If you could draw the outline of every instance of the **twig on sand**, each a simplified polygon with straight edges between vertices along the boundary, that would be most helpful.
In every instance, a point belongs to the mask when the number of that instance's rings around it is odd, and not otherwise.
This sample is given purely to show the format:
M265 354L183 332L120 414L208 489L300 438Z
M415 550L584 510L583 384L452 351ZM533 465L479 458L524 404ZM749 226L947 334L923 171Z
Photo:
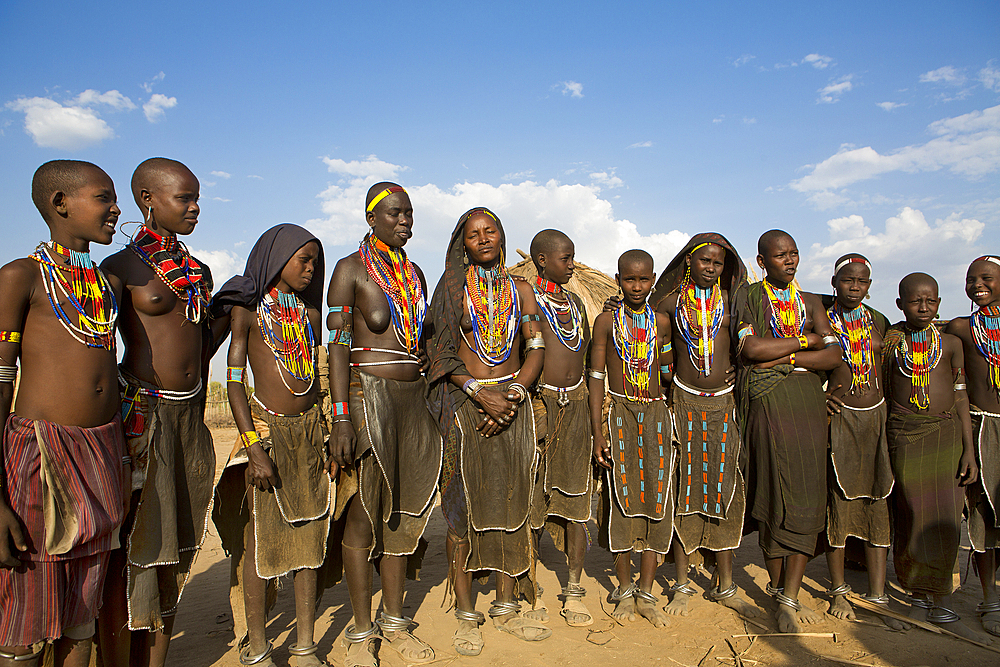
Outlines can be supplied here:
M843 664L861 667L879 667L871 663L867 663L854 660L841 658L827 655L819 654L819 657L824 659Z
M736 658L725 656L716 656L715 659L721 662L730 662L740 664L750 664L755 665L761 662L756 660L750 659L740 659L738 663Z
M836 633L804 632L796 632L794 633L777 633L755 634L740 634L730 635L734 638L753 637L803 637L824 638L828 638L836 640Z
M851 602L856 604L861 607L882 615L886 615L927 630L940 634L945 634L959 639L966 642L996 653L1000 653L1000 649L995 647L963 636L931 623L914 619L894 611L886 609L879 605L874 604L862 599L855 594L850 594Z
M708 650L702 659L697 663L697 667L702 667L716 647L714 643Z

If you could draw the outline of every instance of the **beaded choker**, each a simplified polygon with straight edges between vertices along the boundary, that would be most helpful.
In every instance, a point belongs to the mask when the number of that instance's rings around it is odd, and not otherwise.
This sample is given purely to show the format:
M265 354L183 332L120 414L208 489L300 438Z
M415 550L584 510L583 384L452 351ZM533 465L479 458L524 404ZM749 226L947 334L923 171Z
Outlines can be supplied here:
M533 289L536 301L550 326L560 342L571 351L576 352L580 350L583 338L582 333L582 317L578 307L570 295L563 290L558 284L547 281L539 277ZM553 294L564 294L566 301L559 301L554 298ZM546 286L555 286L555 290L549 290ZM540 284L542 281L548 285Z
M111 351L115 351L115 326L118 314L117 303L111 285L101 270L93 264L89 252L78 253L54 242L50 245L41 242L30 257L39 263L43 286L55 315L64 328L78 341L89 347L102 348ZM57 289L73 307L77 314L74 320L62 307ZM68 264L70 279L66 279L63 274Z
M992 305L983 307L970 315L970 322L973 339L978 349L988 362L991 386L996 390L1000 392L1000 306Z
M501 364L509 358L519 329L520 307L513 281L501 261L489 270L477 265L470 265L467 272L465 291L476 346L470 346L485 365L494 366Z
M536 276L534 283L534 286L540 291L550 294L557 294L563 292L563 288L560 284L550 281L540 276Z
M802 335L806 316L806 308L799 292L791 282L785 289L776 289L766 278L763 282L771 305L771 329L775 338L797 337Z
M872 341L874 325L870 312L863 305L846 312L839 303L835 303L827 312L834 332L840 340L844 360L850 367L852 374L852 383L849 391L853 392L856 388L863 394L870 390L873 385L877 388L877 373Z
M930 374L942 357L941 335L933 324L917 332L905 327L895 353L901 372L911 378L911 391L910 402L923 411L930 406Z
M187 248L175 235L161 236L144 226L140 226L127 246L180 298L186 300L185 313L186 319L196 324L200 323L207 317L212 287L200 264L193 258Z
M417 351L422 333L426 310L426 302L424 293L415 269L402 248L392 248L376 237L373 233L369 233L362 242L359 251L365 263L369 276L376 282L386 295L392 318L393 328L398 342L409 354Z
M308 318L305 304L295 293L288 294L272 288L261 301L257 309L258 322L263 340L272 351L283 383L288 391L297 396L303 396L311 390L315 377L315 366L314 362L315 342L312 326ZM302 392L295 392L286 381L282 369L297 380L309 383ZM280 337L276 330L280 330Z
M622 361L623 371L623 391L630 400L649 400L650 372L655 363L656 324L654 311L648 303L642 311L634 311L623 301L614 312L613 338L616 351ZM630 386L635 389L630 394Z
M710 289L701 288L689 278L680 291L675 311L675 319L686 343L692 364L698 372L706 376L711 373L714 356L714 341L721 328L725 312L722 291L717 281Z

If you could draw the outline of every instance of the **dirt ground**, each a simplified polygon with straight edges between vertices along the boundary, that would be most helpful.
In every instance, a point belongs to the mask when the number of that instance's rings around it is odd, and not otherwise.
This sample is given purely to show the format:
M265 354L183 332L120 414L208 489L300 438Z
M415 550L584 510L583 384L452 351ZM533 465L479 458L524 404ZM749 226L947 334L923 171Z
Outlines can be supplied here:
M620 626L603 611L611 609L605 598L613 586L613 564L609 554L595 544L588 553L583 584L589 592L584 600L596 617L591 628L569 628L558 614L560 603L556 596L566 578L566 561L545 536L540 553L539 579L551 617L552 637L542 643L525 643L493 629L490 621L483 628L485 647L480 657L459 657L450 644L456 621L442 606L447 568L444 552L445 523L440 512L435 510L426 535L430 543L419 582L408 582L404 611L420 625L415 633L434 647L437 657L433 665L504 666L637 665L715 667L734 664L733 651L740 652L745 665L836 665L826 655L850 664L888 666L1000 665L1000 655L955 639L916 629L903 632L890 631L872 614L858 610L859 622L840 621L828 615L822 624L807 627L808 631L836 634L835 639L798 637L732 638L736 634L763 633L762 629L744 623L735 613L700 597L692 599L689 617L677 617L667 629L654 629L645 619ZM240 665L232 647L232 618L228 599L229 564L213 525L182 600L169 655L169 664L188 667ZM341 584L325 592L316 626L319 655L333 665L343 665L342 634L352 620L346 585ZM757 621L774 631L773 604L762 591L767 579L755 535L748 538L736 555L736 582L747 597L768 613ZM280 589L278 604L268 623L268 636L276 643L273 658L277 665L288 665L288 646L294 644L294 601L290 580ZM830 585L824 558L810 562L799 600L823 611L828 606L821 593ZM956 593L957 611L972 628L981 630L974 611L980 595L977 577L970 572L964 588ZM234 429L214 429L219 475L237 434ZM666 603L665 589L673 580L673 565L661 566L653 591ZM865 572L848 570L847 580L859 593L867 589ZM388 648L381 655L382 665L395 667L407 664ZM479 589L477 608L485 612L492 597L492 589ZM703 591L709 583L701 573L692 580ZM968 551L961 552L961 568L964 577ZM375 605L380 600L376 576Z

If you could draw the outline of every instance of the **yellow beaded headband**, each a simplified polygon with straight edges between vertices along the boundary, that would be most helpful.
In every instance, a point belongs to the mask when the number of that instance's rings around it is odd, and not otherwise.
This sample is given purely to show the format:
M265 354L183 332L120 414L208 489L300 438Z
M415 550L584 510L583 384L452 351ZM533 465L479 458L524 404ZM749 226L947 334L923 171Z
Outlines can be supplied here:
M391 194L401 192L406 193L405 189L400 186L392 186L387 188L374 197L367 207L366 212L372 212L378 203L383 199Z

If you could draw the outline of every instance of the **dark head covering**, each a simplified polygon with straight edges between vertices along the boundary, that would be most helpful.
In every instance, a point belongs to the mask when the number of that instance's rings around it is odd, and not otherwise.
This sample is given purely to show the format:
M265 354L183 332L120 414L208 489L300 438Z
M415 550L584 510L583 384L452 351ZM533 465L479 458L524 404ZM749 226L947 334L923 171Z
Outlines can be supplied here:
M262 234L250 252L243 275L230 278L215 295L212 302L213 317L226 314L236 305L254 309L272 284L276 282L288 261L308 242L315 241L319 247L318 259L312 282L300 296L307 305L318 309L322 308L325 271L324 256L321 242L307 230L297 225L285 223L273 227Z
M731 298L736 290L747 278L747 270L735 248L723 235L712 232L698 234L692 237L685 246L673 259L662 272L649 299L649 303L655 308L663 298L679 290L684 280L687 269L685 259L696 247L706 243L718 245L726 251L724 268L719 280L720 287L728 291Z
M458 354L458 349L462 335L460 324L462 314L467 268L464 230L466 222L473 216L484 213L494 219L500 232L500 264L505 260L505 234L499 218L491 211L483 207L477 207L468 211L460 217L451 237L446 256L444 271L435 289L430 305L431 332L427 342L427 352L430 359L428 407L439 423L442 433L446 436L453 423L456 411L467 398L463 392L448 381L450 374L469 374Z

